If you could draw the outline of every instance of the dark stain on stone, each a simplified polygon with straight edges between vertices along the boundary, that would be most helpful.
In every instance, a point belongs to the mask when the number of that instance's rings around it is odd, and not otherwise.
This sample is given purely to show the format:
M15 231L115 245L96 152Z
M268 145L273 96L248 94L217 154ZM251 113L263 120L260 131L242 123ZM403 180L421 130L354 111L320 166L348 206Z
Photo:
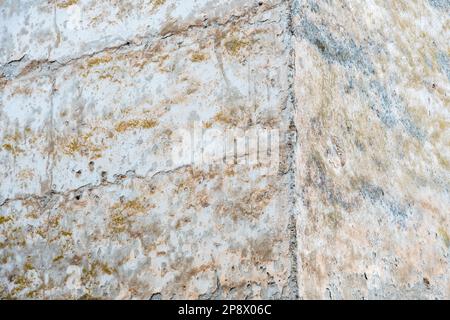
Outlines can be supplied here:
M317 48L325 60L329 63L338 63L348 68L353 67L360 69L367 74L374 73L374 67L362 48L355 43L353 39L348 39L338 40L323 26L317 26L306 19L303 19L300 23L295 32L295 35L306 39Z
M408 208L406 208L406 207L395 200L387 200L386 199L385 204L391 214L396 218L401 218L403 219L407 217L409 215L407 214Z
M266 236L262 236L259 238L250 240L250 245L252 260L262 263L267 262L274 260L273 245L273 241L269 235Z
M428 278L424 277L423 280L424 285L428 288L426 289L429 289L431 284L430 285L430 280Z
M360 186L360 193L363 198L369 200L373 205L377 203L382 205L392 216L395 220L401 224L403 224L404 220L408 217L409 210L409 206L402 204L392 196L388 194L380 187L369 182L363 181Z
M392 128L396 125L398 121L394 112L394 110L396 107L393 102L385 87L381 83L377 81L370 81L370 90L375 93L375 98L370 101L369 105L371 109L375 112L377 116L388 128Z
M150 300L162 300L162 296L161 293L155 293L151 296Z
M450 0L428 0L431 6L437 9L444 10L450 10Z
M308 161L307 184L311 185L317 188L321 191L325 198L328 202L334 205L338 205L344 209L348 211L352 209L352 203L345 200L344 199L341 192L337 189L333 181L328 178L325 165L321 159L320 155L318 153L314 153Z
M402 124L407 133L411 136L419 140L423 140L425 137L425 135L421 129L413 122L409 116L406 115L399 120Z
M372 184L368 183L363 183L360 189L360 192L363 197L370 200L372 204L376 203L376 202L381 200L384 196L384 191L382 188Z
M450 80L450 60L448 56L448 55L443 52L439 52L437 56L437 60L443 73L446 75L449 80Z
M405 108L400 97L388 91L385 86L375 79L369 83L369 91L363 88L361 91L368 99L370 108L387 128L393 128L400 123L405 131L412 137L421 141L424 140L425 136L424 132L416 125Z
M314 13L318 13L320 10L320 8L318 2L314 0L308 0L308 6L310 11Z

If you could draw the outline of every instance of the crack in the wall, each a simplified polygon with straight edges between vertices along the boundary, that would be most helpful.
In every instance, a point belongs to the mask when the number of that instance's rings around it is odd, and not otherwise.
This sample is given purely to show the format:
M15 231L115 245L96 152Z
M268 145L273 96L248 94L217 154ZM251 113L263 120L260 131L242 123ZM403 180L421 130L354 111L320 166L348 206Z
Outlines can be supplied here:
M111 181L103 178L100 184L94 184L90 183L77 188L61 192L60 191L52 190L41 195L31 194L20 197L10 198L5 199L0 205L2 207L10 203L20 201L35 200L39 202L46 201L56 196L61 196L65 198L69 197L71 195L83 193L86 190L94 190L103 187L111 186L115 185L120 186L122 182L128 179L133 179L142 180L147 182L151 182L155 178L160 175L164 174L168 174L184 169L191 167L191 165L183 165L170 169L157 171L152 174L148 176L137 175L134 170L130 170L123 174L115 174L115 180Z
M27 54L23 55L20 59L7 62L0 66L0 78L4 78L7 82L28 74L38 69L53 72L58 71L59 69L77 62L81 60L89 59L101 54L119 50L125 48L132 48L147 47L156 44L160 41L179 35L185 34L193 30L225 27L229 25L247 20L259 13L263 13L271 11L281 6L285 2L281 2L273 5L265 6L261 11L259 6L252 7L240 15L231 15L228 19L223 22L205 20L203 23L192 24L181 28L171 25L155 34L149 35L135 35L134 37L114 46L108 46L90 53L83 54L77 57L68 59L63 61L53 60L35 60L27 61ZM11 66L11 64L17 64L16 69L20 69L13 72L5 73L6 68ZM55 19L55 28L59 34L58 28ZM258 21L258 23L263 23L266 21ZM248 22L249 25L256 24ZM57 43L61 40L57 38Z
M176 32L172 32L164 37L156 39L156 43L149 39L146 43L128 42L119 45L108 47L90 54L86 54L76 58L71 59L63 63L56 61L27 61L27 56L25 55L20 59L9 62L15 64L21 64L16 77L10 77L6 79L12 81L16 79L38 70L48 72L44 74L50 76L52 81L50 98L49 125L49 129L48 133L49 139L49 158L47 164L47 174L49 178L49 191L40 195L32 194L27 194L21 197L2 199L3 201L0 206L12 201L35 198L39 199L47 197L50 195L59 195L71 193L82 188L60 192L53 190L53 185L52 180L53 176L52 171L52 166L54 162L54 139L53 134L54 129L53 120L54 112L53 99L54 93L58 90L56 87L56 80L53 74L61 68L81 60L93 58L97 55L107 52L113 51L115 52L124 48L145 48L151 45L157 45L158 41L182 34L198 28L220 27L224 27L232 23L237 23L244 19L249 19L255 15L258 7L254 7L240 15L232 15L229 19L224 22L214 22L204 26L198 25L190 25L183 29ZM279 3L265 8L262 12L271 11L284 4L284 1ZM259 21L249 24L252 25L259 23L268 23L267 18L264 22ZM217 58L220 64L221 59L218 55ZM94 186L89 185L94 188L101 185ZM225 76L223 69L222 74ZM0 67L0 72L3 70Z

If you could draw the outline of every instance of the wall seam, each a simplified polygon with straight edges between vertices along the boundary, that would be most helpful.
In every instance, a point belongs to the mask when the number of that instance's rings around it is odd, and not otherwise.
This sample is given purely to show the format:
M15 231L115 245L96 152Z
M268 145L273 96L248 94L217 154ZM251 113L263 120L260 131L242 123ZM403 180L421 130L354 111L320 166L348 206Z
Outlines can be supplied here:
M297 130L295 122L295 115L297 107L294 88L295 70L295 50L293 46L293 33L294 35L293 18L294 0L287 0L287 36L288 62L288 72L287 76L288 90L287 104L285 112L287 113L287 158L288 170L286 173L288 177L289 222L288 227L289 240L290 274L288 280L289 292L290 290L289 298L296 300L300 298L299 294L298 271L298 252L297 229L296 191L296 169L295 162L297 151Z

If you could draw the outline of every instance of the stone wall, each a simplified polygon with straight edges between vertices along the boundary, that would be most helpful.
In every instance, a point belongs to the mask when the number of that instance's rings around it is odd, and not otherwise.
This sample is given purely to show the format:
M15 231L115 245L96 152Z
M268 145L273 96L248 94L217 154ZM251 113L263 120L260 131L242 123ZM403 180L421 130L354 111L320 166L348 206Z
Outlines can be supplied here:
M450 2L446 0L395 1L381 0L263 0L108 0L0 0L0 297L27 299L164 299L177 298L200 299L309 299L450 298L450 191ZM235 132L235 137L247 136L243 151L236 139L227 144L224 158L209 160L204 149L186 162L174 161L174 151L186 134L199 132ZM262 136L269 134L269 151L262 155ZM251 131L260 133L253 151L249 139ZM270 162L260 160L271 154Z

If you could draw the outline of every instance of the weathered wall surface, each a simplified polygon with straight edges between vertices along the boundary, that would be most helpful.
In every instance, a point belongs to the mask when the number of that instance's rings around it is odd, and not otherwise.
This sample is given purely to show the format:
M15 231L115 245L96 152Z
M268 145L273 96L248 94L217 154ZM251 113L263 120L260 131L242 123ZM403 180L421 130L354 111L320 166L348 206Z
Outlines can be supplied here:
M305 0L227 1L187 0L93 1L89 0L3 1L0 5L0 298L76 298L163 299L174 298L281 298L285 299L402 298L449 298L450 200L449 195L450 167L449 95L450 89L449 2L445 0L397 1L319 1ZM279 155L276 172L269 163L248 164L248 155L233 150L235 161L179 165L170 156L182 130L192 131L197 124L205 130L279 130Z
M297 156L297 189L299 193L298 247L300 295L309 298L448 298L450 293L449 270L449 208L450 112L449 35L449 1L297 1L293 12L294 44L296 55L295 91L297 102L296 122L299 140Z

